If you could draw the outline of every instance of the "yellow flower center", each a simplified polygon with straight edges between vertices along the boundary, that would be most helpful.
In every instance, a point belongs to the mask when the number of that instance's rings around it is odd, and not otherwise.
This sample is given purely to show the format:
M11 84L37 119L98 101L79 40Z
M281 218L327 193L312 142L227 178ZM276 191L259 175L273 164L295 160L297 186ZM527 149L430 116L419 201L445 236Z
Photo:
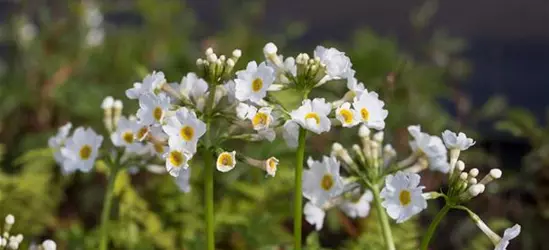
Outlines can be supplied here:
M153 111L153 116L156 121L160 121L162 118L163 114L163 110L159 107L155 107L155 109Z
M134 136L132 132L124 132L122 135L122 139L128 144L129 144L133 143L134 139Z
M138 140L142 140L146 135L149 131L149 127L148 126L144 126L140 128L137 133L137 138Z
M191 141L193 139L194 135L194 128L190 126L184 126L180 131L180 136L181 136L183 140L187 141Z
M369 119L370 114L368 110L366 108L362 108L360 111L361 116L364 121L368 121Z
M401 205L406 206L411 202L411 193L407 190L402 190L399 195L399 200L401 204Z
M353 113L348 109L342 109L341 111L340 109L340 114L343 119L345 124L348 124L353 122Z
M170 163L175 167L179 167L184 163L185 159L184 155L179 151L171 151L168 158Z
M80 158L83 160L88 160L90 158L92 151L92 149L90 145L86 144L82 146L79 152Z
M276 160L271 158L267 160L267 165L270 170L275 170L277 166Z
M252 91L255 92L259 92L261 90L263 86L263 82L261 78L257 78L253 80L252 85Z
M161 153L165 152L164 151L164 145L160 144L156 144L156 142L153 146L155 151L160 154Z
M310 119L314 119L316 123L316 124L320 124L320 118L317 113L313 112L306 114L305 118L306 120Z
M218 158L218 164L220 165L227 166L231 166L235 163L233 163L233 158L231 154L226 152L221 153Z
M252 122L253 126L255 127L261 125L265 126L268 125L269 116L265 113L261 112L259 112L253 117Z
M330 190L333 186L334 183L333 176L329 174L325 174L322 178L320 183L323 190L324 189L326 191Z

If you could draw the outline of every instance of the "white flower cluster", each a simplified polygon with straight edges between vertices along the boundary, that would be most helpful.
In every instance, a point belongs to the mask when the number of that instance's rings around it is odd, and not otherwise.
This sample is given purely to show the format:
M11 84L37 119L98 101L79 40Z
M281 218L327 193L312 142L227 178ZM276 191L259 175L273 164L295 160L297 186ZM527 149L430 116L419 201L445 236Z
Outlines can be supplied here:
M10 235L10 231L15 222L15 218L13 215L9 214L5 217L5 221L2 234L0 236L0 249L7 249L14 250L19 249L19 247L24 238L22 234ZM48 239L44 241L39 246L31 247L31 249L42 250L56 250L57 247L54 241Z

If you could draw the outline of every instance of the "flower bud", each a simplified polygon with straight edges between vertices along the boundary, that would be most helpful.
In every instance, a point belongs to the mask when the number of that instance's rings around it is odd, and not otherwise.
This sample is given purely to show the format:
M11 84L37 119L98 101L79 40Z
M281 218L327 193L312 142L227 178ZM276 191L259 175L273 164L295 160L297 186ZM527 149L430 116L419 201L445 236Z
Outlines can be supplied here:
M360 138L361 137L369 137L370 135L370 129L365 125L361 125L358 132Z
M469 194L473 197L475 197L484 192L485 188L486 187L482 184L477 184L470 186L468 190Z
M241 57L242 53L240 49L235 49L234 51L233 49L232 56L237 59Z
M462 172L459 177L461 180L466 181L467 181L468 175L467 173L463 172Z
M263 49L263 53L266 55L275 55L277 52L277 48L275 44L271 42L270 42L266 44Z
M484 177L480 182L480 183L485 185L496 179L497 179L501 178L502 174L502 171L499 169L495 168L490 171L489 174Z
M479 170L476 168L474 168L469 171L469 176L472 177L477 177L479 173Z
M15 218L12 214L8 214L5 218L5 223L8 225L13 225L15 222Z
M380 131L376 133L373 136L373 140L380 143L382 142L384 137L384 132L382 131Z
M205 55L208 56L209 56L214 53L212 48L210 46L207 50L206 48Z
M222 62L226 61L226 59L225 55L220 55L219 58L220 61Z
M114 98L112 96L109 96L105 97L101 105L101 108L105 110L109 110L113 108L114 102Z
M465 167L465 165L463 161L459 160L460 161L457 161L456 165L456 169L460 172L464 171Z

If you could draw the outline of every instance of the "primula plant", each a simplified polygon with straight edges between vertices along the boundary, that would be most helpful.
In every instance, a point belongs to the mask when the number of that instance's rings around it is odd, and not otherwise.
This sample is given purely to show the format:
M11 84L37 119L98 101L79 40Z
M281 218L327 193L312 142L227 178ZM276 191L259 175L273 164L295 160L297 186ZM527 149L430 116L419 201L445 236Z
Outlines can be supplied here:
M495 169L478 181L479 170L475 168L466 173L464 163L458 160L460 153L476 143L462 133L444 132L442 138L422 132L419 126L409 126L412 154L399 162L397 153L390 144L384 144L384 127L388 112L376 92L369 91L356 79L350 58L337 49L318 46L311 55L302 52L295 57L283 57L273 43L267 43L263 50L265 58L258 62L247 62L245 69L237 70L236 66L241 56L241 50L234 50L230 57L215 54L212 48L206 50L205 57L196 61L197 71L186 74L179 83L168 82L163 72L154 71L125 91L127 98L139 103L139 109L134 115L122 116L123 102L109 97L105 98L101 106L104 111L104 136L90 128L78 127L71 133L72 125L68 123L48 142L65 175L77 171L90 172L99 160L109 167L109 179L102 212L99 249L107 249L109 243L107 237L115 178L122 171L137 171L142 169L170 174L183 192L190 192L189 178L193 167L203 166L206 240L206 250L215 249L214 230L214 169L223 172L231 171L240 162L265 171L267 177L275 177L279 161L276 156L266 155L264 159L255 159L229 148L231 140L273 142L280 133L290 148L295 148L294 237L294 249L302 249L302 216L318 230L322 229L326 210L337 207L351 218L367 217L372 202L377 212L387 250L395 247L388 217L401 224L428 207L427 200L444 198L446 204L433 220L423 238L420 249L426 249L439 223L450 209L465 210L498 249L505 249L510 240L518 235L521 226L510 227L501 238L486 226L479 217L465 206L466 202L482 193L489 182L501 177L501 170ZM324 156L320 161L310 158L306 161L309 168L304 170L307 137L329 132L334 125L349 128L359 126L359 135L362 145L352 145L351 153L338 143L333 145L331 156ZM448 174L449 188L443 192L424 192L419 173L428 169ZM324 85L346 83L348 90L341 99L333 100L309 96L314 89ZM291 110L272 93L280 90L292 91L301 97L301 106ZM304 207L302 195L308 200Z

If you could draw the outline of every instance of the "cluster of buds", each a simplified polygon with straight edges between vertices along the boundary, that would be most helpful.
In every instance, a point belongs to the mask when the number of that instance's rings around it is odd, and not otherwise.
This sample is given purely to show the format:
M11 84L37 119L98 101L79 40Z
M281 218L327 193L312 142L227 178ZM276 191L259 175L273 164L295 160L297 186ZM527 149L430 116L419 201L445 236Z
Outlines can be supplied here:
M486 185L493 180L498 179L502 176L502 171L498 169L493 169L482 179L478 181L479 170L477 168L473 168L466 172L465 167L464 161L458 160L455 167L452 172L449 176L449 184L448 197L456 198L456 203L460 203L468 201L472 198L477 196L485 191Z
M102 101L101 107L104 111L103 122L105 127L109 133L111 133L116 129L116 125L117 125L122 115L123 104L121 100L115 100L113 97L109 96Z
M10 235L10 231L15 222L15 217L9 213L5 218L5 221L3 229L2 235L0 235L0 249L7 249L14 250L19 249L19 247L24 238L22 234ZM41 245L31 247L31 249L40 250L56 250L56 243L51 240L45 240Z
M201 77L205 79L209 82L222 83L225 81L230 80L233 75L233 70L235 66L242 54L241 50L237 49L233 50L232 57L227 58L225 55L221 55L217 56L214 52L212 48L208 48L205 52L205 58L198 58L196 61L196 65L198 68L197 74Z

